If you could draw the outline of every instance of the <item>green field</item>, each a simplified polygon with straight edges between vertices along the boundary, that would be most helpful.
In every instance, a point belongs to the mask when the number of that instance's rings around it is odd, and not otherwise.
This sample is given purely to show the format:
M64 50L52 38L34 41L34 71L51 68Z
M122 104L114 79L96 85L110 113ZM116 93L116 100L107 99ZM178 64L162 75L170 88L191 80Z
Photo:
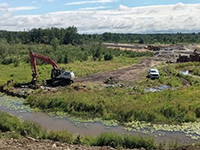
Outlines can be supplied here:
M77 61L73 63L65 64L60 64L58 65L59 67L64 69L65 70L70 70L74 72L76 77L80 77L92 74L99 72L103 72L111 70L114 70L124 66L128 66L137 63L139 59L137 58L129 58L121 56L122 57L115 57L113 60L109 61L87 61L81 62ZM30 64L24 63L20 63L17 67L13 64L8 65L4 65L0 64L0 74L1 78L0 79L0 83L1 85L6 83L8 81L6 80L14 79L16 83L19 83L30 82L32 77L31 75L32 73ZM50 77L52 67L51 65L47 65L43 64L45 65L38 65L38 79L40 83L41 81Z
M92 118L99 117L105 120L117 120L122 123L126 122L137 121L143 121L157 123L157 122L170 123L180 123L193 121L197 121L200 116L200 109L199 105L200 103L198 93L200 89L200 79L192 76L187 76L180 74L176 68L180 69L183 64L179 65L163 65L159 67L161 74L161 78L158 80L145 79L134 83L132 87L121 88L117 87L113 88L89 87L82 91L77 91L73 89L73 86L67 88L62 91L55 93L46 93L40 92L36 94L32 95L28 97L27 102L29 104L33 107L39 108L45 111L51 112L61 111L75 116L79 116L88 118ZM168 85L170 89L155 93L145 92L144 89L148 87L156 87L162 85ZM189 65L192 65L199 67L193 63ZM188 66L188 64L184 64L184 66ZM186 81L187 87L185 84Z

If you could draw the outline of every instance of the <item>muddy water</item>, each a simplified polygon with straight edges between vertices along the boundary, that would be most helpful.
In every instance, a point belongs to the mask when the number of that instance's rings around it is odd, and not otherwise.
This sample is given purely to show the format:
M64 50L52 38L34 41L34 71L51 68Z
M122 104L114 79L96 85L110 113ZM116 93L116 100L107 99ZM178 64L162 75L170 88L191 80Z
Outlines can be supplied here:
M0 96L0 110L4 112L7 112L11 114L19 117L23 120L27 120L30 121L35 122L46 128L48 130L54 130L58 131L62 130L66 130L76 135L78 134L83 135L87 135L96 136L104 132L114 132L122 134L127 134L139 136L145 137L144 136L152 137L154 138L156 142L164 142L169 143L167 142L172 142L185 143L183 144L196 142L196 140L192 140L191 138L186 136L184 133L180 132L172 132L161 130L155 131L152 133L145 133L141 130L143 129L138 129L138 131L125 131L123 126L107 127L109 126L104 125L100 122L86 122L82 123L78 122L74 122L69 118L59 119L55 117L50 116L47 114L39 112L35 112L28 106L24 106L23 103L23 99L21 99L10 97L3 95L5 96Z

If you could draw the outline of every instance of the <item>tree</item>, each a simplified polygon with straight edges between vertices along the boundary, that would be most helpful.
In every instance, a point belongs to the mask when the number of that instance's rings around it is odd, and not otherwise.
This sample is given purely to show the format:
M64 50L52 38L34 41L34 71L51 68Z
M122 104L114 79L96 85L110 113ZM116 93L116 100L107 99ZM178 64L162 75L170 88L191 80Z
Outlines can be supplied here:
M66 32L63 43L66 44L70 44L75 45L73 44L78 44L78 37L77 28L73 26L74 27L68 27L66 30Z
M60 42L57 38L53 38L50 42L50 43L54 50L57 50L57 48L60 43Z
M99 43L95 52L93 56L94 60L98 59L100 61L102 57L102 45L103 44Z

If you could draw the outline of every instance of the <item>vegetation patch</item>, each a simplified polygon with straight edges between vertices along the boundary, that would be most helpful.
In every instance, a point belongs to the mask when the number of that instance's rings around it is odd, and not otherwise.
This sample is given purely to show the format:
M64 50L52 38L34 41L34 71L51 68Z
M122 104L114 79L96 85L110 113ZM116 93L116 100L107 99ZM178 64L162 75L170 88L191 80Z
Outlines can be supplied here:
M12 110L16 110L18 112L22 112L20 113L25 112L30 112L34 110L29 107L30 106L23 105L24 101L24 99L22 99L15 97L3 96L3 93L0 93L1 94L0 99L1 99L0 102L0 107L4 109Z
M74 72L76 76L77 77L81 77L99 72L103 72L117 69L124 66L128 66L137 63L139 60L139 58L129 58L121 56L122 57L115 57L113 60L109 61L87 61L81 62L77 61L73 63L67 64L59 64L59 67L65 70L70 70ZM15 83L27 83L31 81L32 75L31 68L30 64L22 63L21 63L16 67L12 64L8 65L4 65L0 64L0 74L1 78L0 81L0 85L6 84L8 80L9 80L13 79ZM51 78L50 77L52 66L48 65L39 65L38 68L38 80L41 84L45 79Z
M60 111L68 113L72 115L89 118L98 118L100 117L106 120L114 119L120 122L141 121L153 122L176 123L195 121L199 118L199 106L198 97L197 93L199 89L199 86L193 86L186 89L168 90L163 91L159 93L150 93L138 92L138 88L131 89L117 88L95 89L91 89L87 91L81 92L76 91L71 88L65 90L57 93L40 93L33 95L29 96L25 102L34 108L38 108L47 111Z
M128 131L137 132L139 132L138 131L143 133L146 134L154 133L159 131L162 132L157 135L160 136L165 136L165 132L179 132L183 133L187 136L194 140L199 140L200 138L200 134L199 130L200 126L200 122L192 122L177 124L171 125L173 124L155 124L144 122L139 121L135 121L133 122L125 123L124 126L125 124L124 130Z

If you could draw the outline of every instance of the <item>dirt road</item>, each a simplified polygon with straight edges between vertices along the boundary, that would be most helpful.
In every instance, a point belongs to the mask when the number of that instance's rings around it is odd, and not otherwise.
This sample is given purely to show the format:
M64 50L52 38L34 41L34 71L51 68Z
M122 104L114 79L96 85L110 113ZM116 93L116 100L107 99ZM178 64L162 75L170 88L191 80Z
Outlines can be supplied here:
M160 64L161 63L160 61L156 61L152 58L143 58L145 59L141 59L139 63L131 66L125 67L112 71L105 72L103 73L99 73L92 75L86 77L80 78L75 79L75 83L88 84L93 84L91 85L98 84L102 84L110 77L114 78L117 81L126 85L129 85L135 81L146 78L147 72L147 70Z

